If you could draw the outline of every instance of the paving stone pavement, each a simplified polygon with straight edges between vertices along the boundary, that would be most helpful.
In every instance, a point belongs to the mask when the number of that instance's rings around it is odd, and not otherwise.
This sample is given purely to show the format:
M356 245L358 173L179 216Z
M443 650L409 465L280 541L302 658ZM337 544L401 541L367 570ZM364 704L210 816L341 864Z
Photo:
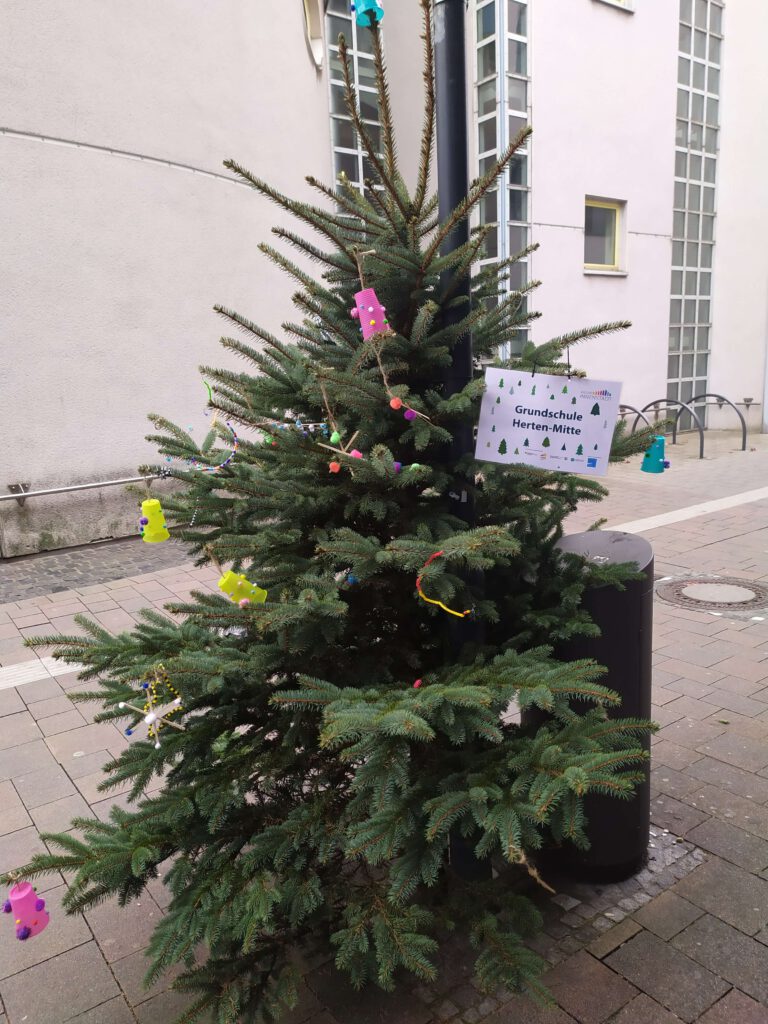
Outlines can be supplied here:
M480 993L473 984L470 952L459 938L441 947L441 981L385 996L375 990L353 993L326 959L306 962L298 1006L285 1018L288 1024L675 1024L768 1024L768 609L712 613L676 607L658 600L655 607L653 715L661 727L652 747L653 833L648 866L635 877L615 885L589 886L556 879L557 896L541 895L545 929L532 945L550 965L544 979L556 1002L545 1008L507 992ZM77 629L72 616L83 611L111 630L131 629L142 607L158 608L195 590L216 590L216 572L192 567L172 544L144 553L139 542L130 541L0 563L0 819L0 871L17 867L42 845L38 832L65 828L71 817L89 809L102 818L122 794L107 797L97 791L101 765L129 742L116 725L94 725L86 706L73 706L66 694L77 686L76 672L23 646L23 637ZM170 1022L187 1004L165 978L149 991L143 990L144 947L168 900L160 883L125 912L109 904L78 918L66 918L59 908L65 881L55 873L40 882L52 911L52 924L36 941L20 944L5 935L0 963L0 1024L132 1024ZM768 445L755 438L756 452L732 453L732 441L707 440L709 457L704 463L672 449L673 471L658 477L640 474L636 466L613 468L608 479L613 494L600 510L612 526L681 510L676 521L653 526L644 533L655 547L658 574L713 573L755 580L768 578L768 497L697 515L681 511L700 502L752 491L768 478ZM572 516L570 529L585 529L596 516L592 508ZM50 572L63 573L52 586Z

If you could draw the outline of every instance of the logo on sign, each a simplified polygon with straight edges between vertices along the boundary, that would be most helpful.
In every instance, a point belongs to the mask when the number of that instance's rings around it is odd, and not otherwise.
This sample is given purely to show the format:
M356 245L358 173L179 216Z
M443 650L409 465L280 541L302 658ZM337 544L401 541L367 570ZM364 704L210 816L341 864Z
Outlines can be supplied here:
M598 389L590 391L581 391L581 399L608 399L612 398L612 393L607 389Z
M587 462L587 468L596 468L598 464L597 458L592 457L588 457Z

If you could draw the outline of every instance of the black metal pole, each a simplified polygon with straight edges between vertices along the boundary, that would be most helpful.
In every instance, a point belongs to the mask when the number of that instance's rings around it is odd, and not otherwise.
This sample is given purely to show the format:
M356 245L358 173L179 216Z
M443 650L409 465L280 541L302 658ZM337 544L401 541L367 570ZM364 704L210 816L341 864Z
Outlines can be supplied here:
M438 193L440 221L445 221L468 193L468 153L465 44L465 0L434 0L435 73ZM444 377L445 395L455 394L473 379L472 337L468 335L453 348L451 367L447 368ZM467 423L455 432L452 454L454 459L473 450L473 432L471 423ZM469 222L465 219L458 223L446 240L441 250L442 254L450 253L469 240ZM457 305L443 312L442 321L447 326L460 321L467 313L467 305ZM473 521L471 503L465 494L459 514L469 522ZM455 295L469 298L470 288L468 277ZM444 277L444 287L449 284L453 276L449 270Z
M465 43L465 0L434 0L435 76L439 219L446 221L469 191ZM474 854L474 842L453 831L450 837L450 859L453 872L466 881L490 880L491 875L490 859L479 861ZM452 362L443 375L443 392L449 396L462 390L473 378L472 338L469 334L452 349ZM463 456L474 451L473 424L468 422L455 426L449 457L452 465ZM473 495L458 479L450 494L455 513L473 527L475 520ZM481 631L479 623L465 620L451 625L451 646L457 654L466 642L481 640ZM442 324L448 327L466 317L469 307L470 285L468 276L454 291L454 298L466 297L467 302L442 311ZM442 247L441 254L448 254L466 243L469 238L469 222L465 218L455 226ZM453 273L447 270L441 282L444 290L453 284ZM472 574L470 581L478 590L482 584L482 574Z

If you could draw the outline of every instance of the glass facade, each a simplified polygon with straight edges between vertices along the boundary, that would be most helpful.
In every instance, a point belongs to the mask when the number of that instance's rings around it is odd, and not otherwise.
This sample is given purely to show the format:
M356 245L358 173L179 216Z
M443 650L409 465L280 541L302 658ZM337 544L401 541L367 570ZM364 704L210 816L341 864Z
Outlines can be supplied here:
M350 180L361 187L365 178L372 176L367 157L359 144L344 103L342 68L338 48L338 37L342 33L346 40L362 117L374 142L378 144L380 129L378 103L375 85L375 73L370 32L366 29L359 30L350 12L350 0L328 0L326 19L326 35L328 51L328 74L330 85L331 132L335 176L344 171Z
M715 243L716 191L723 8L722 0L680 0L675 172L667 397L686 402L707 391L708 367L711 341L713 252ZM691 428L691 417L685 412L679 421L682 428ZM703 402L694 406L703 418L705 411Z
M518 132L529 120L528 0L477 0L475 7L474 113L476 161L475 175L480 176L488 171ZM529 243L530 228L529 173L529 151L525 146L515 156L495 190L484 200L480 212L480 223L492 227L487 237L485 263L506 259L524 249ZM525 284L529 277L527 260L523 259L511 268L510 290L514 290ZM528 337L528 330L520 330L511 344L511 354L519 353ZM528 310L525 300L521 311Z

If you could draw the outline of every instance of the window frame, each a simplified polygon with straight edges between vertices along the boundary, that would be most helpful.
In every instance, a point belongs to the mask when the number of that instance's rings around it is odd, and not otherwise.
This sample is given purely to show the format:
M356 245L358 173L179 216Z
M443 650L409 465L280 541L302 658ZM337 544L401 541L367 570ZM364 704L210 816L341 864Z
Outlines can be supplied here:
M621 262L622 251L621 240L623 228L623 220L625 203L617 200L608 200L593 198L586 195L584 205L584 240L586 249L586 212L588 208L609 209L614 211L616 216L613 246L613 264L591 264L584 261L583 270L587 272L622 273L623 269Z

